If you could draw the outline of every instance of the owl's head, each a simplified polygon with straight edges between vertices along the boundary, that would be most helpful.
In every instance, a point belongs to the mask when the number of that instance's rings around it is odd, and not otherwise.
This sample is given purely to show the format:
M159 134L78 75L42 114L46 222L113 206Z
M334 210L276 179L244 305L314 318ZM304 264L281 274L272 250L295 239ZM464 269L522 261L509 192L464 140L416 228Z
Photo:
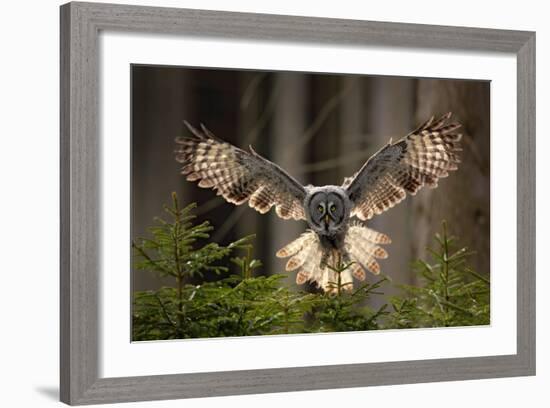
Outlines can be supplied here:
M351 207L351 203L344 189L338 186L325 186L321 187L311 187L305 200L306 218L310 228L320 235L333 235L342 231L347 224Z

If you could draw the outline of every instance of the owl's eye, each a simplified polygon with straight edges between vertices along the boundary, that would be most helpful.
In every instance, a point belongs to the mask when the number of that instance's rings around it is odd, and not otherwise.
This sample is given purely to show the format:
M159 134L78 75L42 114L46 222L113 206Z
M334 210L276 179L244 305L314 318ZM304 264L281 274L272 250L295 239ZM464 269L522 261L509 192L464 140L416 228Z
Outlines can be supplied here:
M319 213L323 213L324 211L324 210L323 206L319 205L318 208L317 207Z
M333 205L331 205L330 210L331 214L332 213L336 211L336 207L333 203Z

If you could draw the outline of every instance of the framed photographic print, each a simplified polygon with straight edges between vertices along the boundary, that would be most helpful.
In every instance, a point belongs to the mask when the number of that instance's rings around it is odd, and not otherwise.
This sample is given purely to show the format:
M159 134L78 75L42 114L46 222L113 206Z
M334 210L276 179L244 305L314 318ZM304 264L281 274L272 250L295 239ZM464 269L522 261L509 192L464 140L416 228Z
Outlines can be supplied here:
M61 7L61 400L69 404L102 403L528 375L535 373L535 231L534 190L535 34L526 32L71 2Z

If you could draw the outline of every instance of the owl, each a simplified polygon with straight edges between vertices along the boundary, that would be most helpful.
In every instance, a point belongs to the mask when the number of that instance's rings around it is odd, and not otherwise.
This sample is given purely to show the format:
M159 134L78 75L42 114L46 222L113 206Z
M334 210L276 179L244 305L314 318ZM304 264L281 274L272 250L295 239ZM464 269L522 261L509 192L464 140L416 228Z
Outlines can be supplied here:
M391 242L389 237L366 226L365 222L391 208L406 198L407 194L415 195L422 186L437 187L438 180L458 168L461 134L455 131L462 126L458 123L449 123L450 112L437 120L433 117L396 142L390 141L367 160L353 176L345 179L342 185L304 186L279 166L259 154L250 146L247 152L214 136L203 124L199 130L184 122L192 135L176 139L176 160L182 164L181 171L188 181L197 182L199 187L212 189L227 201L236 205L246 204L264 215L273 207L280 219L306 220L309 229L277 252L276 257L289 258L286 264L286 271L296 271L296 284L303 284L310 280L326 292L334 292L339 277L340 288L353 289L353 278L364 281L367 273L380 274L378 259L388 258L388 254L382 246Z

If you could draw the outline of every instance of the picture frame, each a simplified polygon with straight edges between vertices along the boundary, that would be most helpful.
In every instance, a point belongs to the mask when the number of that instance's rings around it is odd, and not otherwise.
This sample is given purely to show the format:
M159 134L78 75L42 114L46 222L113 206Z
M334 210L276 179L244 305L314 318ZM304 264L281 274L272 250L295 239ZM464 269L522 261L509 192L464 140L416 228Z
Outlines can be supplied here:
M531 32L287 16L75 2L60 6L61 26L61 105L60 109L61 157L61 181L60 358L60 401L73 405L323 389L535 375L535 33ZM517 59L517 352L511 355L317 366L110 378L100 378L98 335L99 327L99 285L100 251L99 209L100 183L98 164L101 160L99 141L99 33L103 30L253 40L300 42L319 44L416 48L514 53Z

